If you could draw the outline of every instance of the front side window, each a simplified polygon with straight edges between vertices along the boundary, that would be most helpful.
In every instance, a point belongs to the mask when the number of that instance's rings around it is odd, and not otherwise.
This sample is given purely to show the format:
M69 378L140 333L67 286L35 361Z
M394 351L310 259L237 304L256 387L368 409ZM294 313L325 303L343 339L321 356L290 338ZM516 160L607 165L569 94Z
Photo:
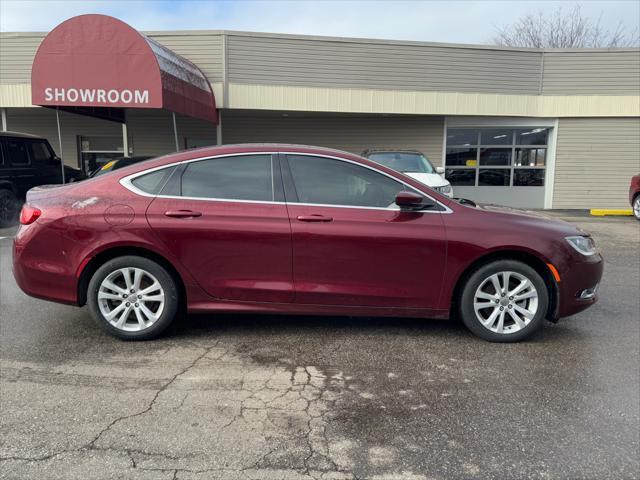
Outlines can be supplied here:
M446 140L445 165L445 175L452 185L467 186L543 186L548 145L549 128L487 128L448 129Z
M14 166L29 166L30 161L26 143L23 140L7 138L4 143L4 153L8 164Z
M258 154L223 157L198 161L187 164L181 180L181 190L182 196L200 198L257 201L274 201L273 176L273 166L271 154Z
M404 188L402 183L368 168L339 160L322 157L299 155L289 155L288 160L299 201L301 203L346 206L387 208L395 204L395 197Z
M52 151L47 141L38 140L36 141L28 141L29 148L29 152L33 163L43 165L41 164L51 163L55 155Z

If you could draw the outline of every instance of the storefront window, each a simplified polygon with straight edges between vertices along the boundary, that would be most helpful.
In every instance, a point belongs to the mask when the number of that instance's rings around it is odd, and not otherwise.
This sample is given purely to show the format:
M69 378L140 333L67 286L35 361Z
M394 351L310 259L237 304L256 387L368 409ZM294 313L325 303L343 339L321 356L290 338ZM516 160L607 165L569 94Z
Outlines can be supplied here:
M543 186L544 182L549 128L504 128L448 129L445 157L445 175L452 185L469 186Z

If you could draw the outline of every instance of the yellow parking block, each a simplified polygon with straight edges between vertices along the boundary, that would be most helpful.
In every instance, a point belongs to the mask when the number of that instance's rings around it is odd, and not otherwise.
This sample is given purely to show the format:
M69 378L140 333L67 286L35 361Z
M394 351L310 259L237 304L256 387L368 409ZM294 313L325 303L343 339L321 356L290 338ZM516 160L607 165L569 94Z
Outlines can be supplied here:
M589 213L593 216L629 216L633 215L632 209L591 209Z

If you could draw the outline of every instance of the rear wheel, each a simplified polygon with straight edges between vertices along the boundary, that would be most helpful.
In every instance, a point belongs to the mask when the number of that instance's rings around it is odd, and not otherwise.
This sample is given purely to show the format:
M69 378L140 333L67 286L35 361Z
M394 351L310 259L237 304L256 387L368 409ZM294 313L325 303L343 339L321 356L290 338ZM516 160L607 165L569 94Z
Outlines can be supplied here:
M90 281L87 293L88 302L92 315L109 333L123 339L132 340L145 340L158 337L171 323L177 315L179 302L176 284L173 278L161 265L144 257L132 256L123 256L108 261L96 271Z
M481 267L470 276L463 288L459 306L463 322L473 333L486 340L494 342L514 342L527 338L541 327L549 305L549 296L544 280L533 268L521 262L512 260L498 260Z
M633 213L637 220L640 220L640 194L635 197L635 198L633 202Z
M18 200L13 191L0 188L0 228L12 226L16 223L19 204Z

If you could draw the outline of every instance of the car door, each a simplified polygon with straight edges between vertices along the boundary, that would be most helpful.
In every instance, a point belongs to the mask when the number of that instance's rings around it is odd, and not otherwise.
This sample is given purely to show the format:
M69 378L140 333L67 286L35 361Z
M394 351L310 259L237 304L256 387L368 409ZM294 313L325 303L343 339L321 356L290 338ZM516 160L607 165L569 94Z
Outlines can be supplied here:
M297 303L307 304L423 308L435 308L438 301L446 260L446 239L440 211L401 211L394 203L395 195L406 188L401 182L376 170L342 159L308 155L287 154L283 167L284 182L293 236L293 269Z
M58 184L62 183L61 161L57 160L55 155L48 142L43 139L29 139L25 141L29 155L34 176L33 179L34 186L41 185Z
M5 167L9 177L16 189L16 193L22 198L27 191L35 185L35 174L31 162L27 146L23 139L10 137L6 137L2 139L2 146L4 154Z
M292 276L291 229L283 194L277 159L270 154L245 154L219 157L188 162L178 167L160 195L155 198L147 210L148 221L160 240L193 276L201 287L212 297L225 300L271 302L292 302L294 296Z

